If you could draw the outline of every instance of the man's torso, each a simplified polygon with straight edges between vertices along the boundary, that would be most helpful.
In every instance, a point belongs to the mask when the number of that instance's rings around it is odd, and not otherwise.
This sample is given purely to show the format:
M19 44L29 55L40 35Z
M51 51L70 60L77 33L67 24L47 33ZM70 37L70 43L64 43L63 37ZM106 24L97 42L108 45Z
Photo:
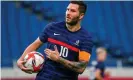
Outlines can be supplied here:
M60 54L60 56L68 60L73 61L79 61L79 50L83 49L82 48L82 45L84 45L83 42L87 40L88 40L88 36L86 32L81 28L81 29L75 32L71 32L68 30L67 29L65 25L65 22L60 22L58 23L54 23L45 31L47 35L47 48L54 50L54 46L56 45ZM58 77L71 80L71 79L76 80L77 80L78 76L78 73L75 72L58 63L53 61L49 59L46 59L45 63L44 64L43 69L39 72L38 76L49 76L51 78L56 76L57 77ZM59 80L59 78L56 79ZM52 80L54 80L53 78Z

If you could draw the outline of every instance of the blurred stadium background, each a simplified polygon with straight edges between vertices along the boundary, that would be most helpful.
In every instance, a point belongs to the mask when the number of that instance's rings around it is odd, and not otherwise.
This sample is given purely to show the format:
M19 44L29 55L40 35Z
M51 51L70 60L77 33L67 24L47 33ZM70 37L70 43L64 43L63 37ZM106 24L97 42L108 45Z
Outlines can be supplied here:
M17 60L21 55L26 47L37 38L40 33L47 23L54 21L59 21L64 20L65 12L67 6L69 2L65 1L33 1L23 1L19 2L15 1L2 1L1 4L1 51L1 76L2 80L34 80L34 78L36 74L27 74L23 72L17 68L16 63ZM91 60L90 62L96 59L95 48L98 46L103 46L107 48L108 52L108 56L106 61L105 62L107 66L107 71L108 69L111 73L110 78L112 80L133 80L133 2L131 1L100 1L95 2L93 1L87 1L89 2L85 2L88 6L87 12L81 25L93 35L93 40L95 45L93 49L92 54ZM90 76L90 63L89 63L87 68L84 73L80 75L79 80L88 80ZM39 52L43 53L45 46L44 46L39 49Z

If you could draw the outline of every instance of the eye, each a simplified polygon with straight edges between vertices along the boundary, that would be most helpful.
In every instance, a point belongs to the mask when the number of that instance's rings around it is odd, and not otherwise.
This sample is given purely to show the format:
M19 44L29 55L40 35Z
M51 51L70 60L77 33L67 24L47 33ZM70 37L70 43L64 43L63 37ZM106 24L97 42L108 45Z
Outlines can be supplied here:
M69 11L68 7L67 10L68 11Z
M71 12L77 12L73 9L71 9Z

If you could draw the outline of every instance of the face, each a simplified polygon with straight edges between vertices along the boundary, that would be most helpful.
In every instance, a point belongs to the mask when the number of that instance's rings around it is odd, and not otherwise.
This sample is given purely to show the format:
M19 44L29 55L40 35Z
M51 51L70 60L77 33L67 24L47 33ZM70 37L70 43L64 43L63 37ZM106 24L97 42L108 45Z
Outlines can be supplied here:
M103 49L99 48L98 50L97 48L97 52L96 50L98 60L103 61L105 61L107 54L107 52Z
M66 23L70 25L74 25L77 24L77 23L80 19L80 15L81 17L79 10L79 5L70 3L67 8L66 13Z

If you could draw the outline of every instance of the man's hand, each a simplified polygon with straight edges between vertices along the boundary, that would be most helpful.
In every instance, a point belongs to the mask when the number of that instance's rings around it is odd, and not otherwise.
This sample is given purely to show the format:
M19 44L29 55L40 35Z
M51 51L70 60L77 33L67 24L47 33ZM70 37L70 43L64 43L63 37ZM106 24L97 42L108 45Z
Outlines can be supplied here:
M20 58L19 58L17 62L17 66L23 71L30 74L32 73L32 70L24 67L24 65L26 61L23 61L24 57L28 54L27 53L34 51L35 51L44 43L42 42L41 41L38 37L34 42L27 47Z
M89 60L90 59L86 60L78 61L79 62L70 61L59 56L59 54L58 50L56 46L54 46L55 51L54 49L54 51L49 49L46 49L44 50L47 56L48 59L49 57L49 59L57 62L60 63L66 67L80 74L83 73L83 72L85 69ZM87 54L89 54L88 52ZM89 56L88 58L90 58Z
M25 61L18 60L17 62L17 66L23 71L27 73L32 74L32 70L28 68L24 67L24 64L27 62Z
M55 51L54 49L54 51L49 49L45 49L44 52L46 53L47 57L48 58L52 60L57 62L60 56L59 57L59 52L57 48L57 46L54 46Z

